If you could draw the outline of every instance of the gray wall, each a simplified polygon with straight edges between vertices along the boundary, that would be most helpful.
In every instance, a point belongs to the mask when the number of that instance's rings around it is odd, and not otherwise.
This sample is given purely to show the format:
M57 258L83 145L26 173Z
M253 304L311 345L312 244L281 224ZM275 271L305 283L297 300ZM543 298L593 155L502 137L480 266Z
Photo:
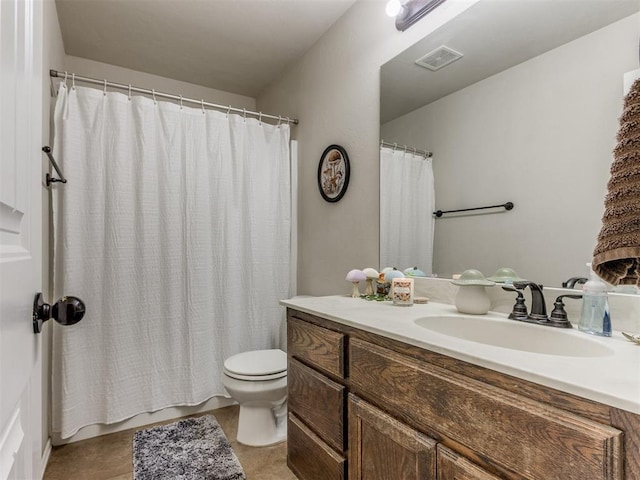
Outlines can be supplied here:
M514 202L517 207L510 213L437 219L434 247L434 272L448 276L476 267L489 276L502 266L514 267L518 274L545 284L558 286L571 276L587 276L586 262L590 262L599 230L616 133L623 100L623 73L637 68L640 14L636 14L500 73L388 123L382 129L383 139L434 151L434 170L436 181L436 209L451 209Z
M349 292L350 285L345 281L346 272L354 268L377 267L379 260L379 206L378 202L379 168L379 67L474 2L446 2L404 33L395 30L394 21L384 13L385 2L360 0L356 3L295 65L258 97L258 108L263 111L273 111L299 118L300 124L293 129L293 135L299 140L298 293L319 295ZM346 148L351 162L351 178L347 192L340 202L331 204L324 201L318 192L317 181L318 162L324 149L334 142Z

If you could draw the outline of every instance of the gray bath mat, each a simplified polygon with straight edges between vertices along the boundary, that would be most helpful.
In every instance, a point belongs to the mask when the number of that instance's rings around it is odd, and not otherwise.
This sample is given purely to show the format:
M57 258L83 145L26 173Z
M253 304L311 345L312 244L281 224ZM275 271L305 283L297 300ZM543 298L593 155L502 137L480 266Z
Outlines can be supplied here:
M133 447L134 480L159 480L163 479L198 480L245 480L246 476L226 437L214 416L206 415L201 417L184 419L174 423L138 431L134 434Z

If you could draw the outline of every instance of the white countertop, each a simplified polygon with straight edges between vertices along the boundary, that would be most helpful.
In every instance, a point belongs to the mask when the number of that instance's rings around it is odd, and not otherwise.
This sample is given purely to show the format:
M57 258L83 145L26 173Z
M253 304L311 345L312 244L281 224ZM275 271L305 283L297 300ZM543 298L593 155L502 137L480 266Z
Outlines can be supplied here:
M418 325L415 321L421 317L442 316L460 316L453 305L436 303L416 304L410 307L395 306L390 302L368 301L348 296L328 296L324 297L298 297L281 301L281 305L326 318L342 324L354 327L503 373L635 413L640 415L640 347L628 341L616 330L610 338L587 335L575 329L559 329L538 325L522 324L524 335L535 341L535 332L527 329L541 329L550 330L562 338L578 336L611 348L611 355L592 357L581 357L536 353L499 347L442 334ZM478 321L511 322L505 314L490 312L486 315L477 316Z

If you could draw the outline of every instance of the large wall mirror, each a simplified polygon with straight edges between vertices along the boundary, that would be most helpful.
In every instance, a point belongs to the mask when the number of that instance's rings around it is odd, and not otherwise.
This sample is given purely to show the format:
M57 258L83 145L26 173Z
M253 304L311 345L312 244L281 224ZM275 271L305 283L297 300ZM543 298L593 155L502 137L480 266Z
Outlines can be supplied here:
M381 140L430 152L435 191L434 210L453 210L514 202L514 210L494 209L450 215L435 219L432 214L408 215L407 221L416 227L422 221L434 224L431 272L444 278L474 267L490 277L499 267L511 267L522 277L550 286L559 286L571 277L586 277L600 227L619 119L623 103L625 74L639 68L640 1L636 0L523 0L501 1L482 0L383 66L381 70ZM393 201L409 205L421 205L426 200L401 186L411 178L401 179L398 187L388 188L389 173L381 173L381 239L387 234L388 223L382 217L384 206ZM394 242L381 243L381 266L430 268L411 260L406 247L394 248ZM414 62L442 46L464 55L435 72ZM429 234L415 228L424 239L417 248L429 250ZM446 60L447 52L435 56L435 63Z

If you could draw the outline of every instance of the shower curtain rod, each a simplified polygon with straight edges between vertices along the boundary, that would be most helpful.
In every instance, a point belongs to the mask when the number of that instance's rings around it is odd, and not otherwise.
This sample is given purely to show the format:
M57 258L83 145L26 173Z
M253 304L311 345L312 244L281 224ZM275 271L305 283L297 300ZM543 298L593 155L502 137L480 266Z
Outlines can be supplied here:
M414 148L415 147L409 147L406 145L399 145L396 143L391 143L381 140L380 147L387 147L392 148L395 150L403 150L406 152L410 151L415 154L417 153L422 155L426 158L431 158L433 154L432 152Z
M50 69L50 77L57 78L71 78L72 82L77 81L98 85L102 85L106 89L107 87L116 88L128 91L129 93L133 92L146 94L154 97L159 97L189 103L196 104L204 108L205 107L220 109L229 112L239 113L245 116L250 115L260 119L267 118L276 120L280 123L284 122L296 125L299 123L298 119L293 119L289 117L285 117L251 111L241 108L210 103L203 100L194 99L168 93L158 92L153 89L146 89L133 86L129 84L123 84L87 77L76 75L74 73L62 72Z

